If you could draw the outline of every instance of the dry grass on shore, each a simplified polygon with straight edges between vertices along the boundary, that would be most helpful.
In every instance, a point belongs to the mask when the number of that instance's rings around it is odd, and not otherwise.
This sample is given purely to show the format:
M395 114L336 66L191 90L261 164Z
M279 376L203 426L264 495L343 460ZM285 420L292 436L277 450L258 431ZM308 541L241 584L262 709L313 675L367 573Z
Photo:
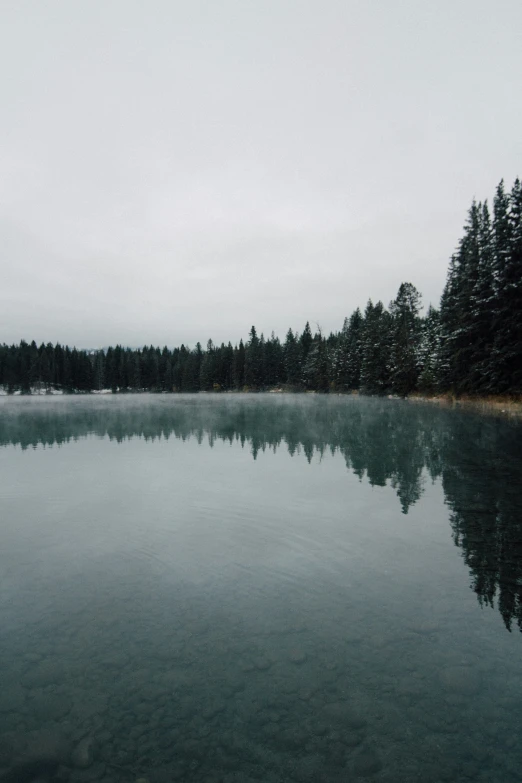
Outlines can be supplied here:
M479 411L483 413L490 413L513 417L522 417L522 396L518 395L496 395L475 397L466 395L459 397L448 393L441 395L412 395L407 398L412 401L426 401L449 407L457 407Z

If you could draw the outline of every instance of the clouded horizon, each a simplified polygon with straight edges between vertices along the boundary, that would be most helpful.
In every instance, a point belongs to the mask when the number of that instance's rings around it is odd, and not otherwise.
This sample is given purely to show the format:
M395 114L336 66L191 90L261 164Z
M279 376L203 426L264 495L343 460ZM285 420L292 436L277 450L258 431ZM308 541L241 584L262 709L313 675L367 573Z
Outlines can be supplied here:
M522 3L517 0L459 0L421 3L416 0L283 0L202 2L102 0L59 2L17 0L0 8L0 343L23 339L91 347L120 343L134 346L239 341L251 327L283 337L289 327L301 331L307 319L329 333L370 297L388 304L402 281L410 281L422 292L425 306L439 302L450 256L456 246L472 198L490 199L501 177L509 187L521 172Z

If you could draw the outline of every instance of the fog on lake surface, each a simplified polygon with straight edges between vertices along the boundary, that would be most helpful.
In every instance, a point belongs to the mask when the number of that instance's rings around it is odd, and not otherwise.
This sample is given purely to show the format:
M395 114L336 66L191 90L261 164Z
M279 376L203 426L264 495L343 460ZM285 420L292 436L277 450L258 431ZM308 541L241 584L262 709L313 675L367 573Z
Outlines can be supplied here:
M476 781L510 783L520 780L522 576L521 424L397 400L301 395L202 395L0 398L0 781L100 781L116 783L144 777L152 783L183 781L203 783L341 783L361 779L397 783Z

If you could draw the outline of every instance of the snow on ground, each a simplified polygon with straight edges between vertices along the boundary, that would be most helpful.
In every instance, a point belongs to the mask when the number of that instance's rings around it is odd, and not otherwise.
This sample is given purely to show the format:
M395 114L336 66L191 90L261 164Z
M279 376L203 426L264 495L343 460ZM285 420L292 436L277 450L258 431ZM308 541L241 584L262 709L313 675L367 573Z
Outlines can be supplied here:
M45 388L35 387L31 387L30 394L33 395L62 395L64 394L63 390L52 387L47 390ZM0 386L0 396L8 396L8 389L4 386ZM14 391L11 394L15 396L19 396L23 393L18 389Z

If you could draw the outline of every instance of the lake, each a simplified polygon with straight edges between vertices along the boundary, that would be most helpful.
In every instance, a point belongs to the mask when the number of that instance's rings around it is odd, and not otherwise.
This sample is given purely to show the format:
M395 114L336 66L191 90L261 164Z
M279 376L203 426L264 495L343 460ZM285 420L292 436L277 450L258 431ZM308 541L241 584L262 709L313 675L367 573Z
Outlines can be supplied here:
M522 425L501 419L399 400L311 395L199 395L0 398L0 782L58 781L240 783L346 783L359 780L392 783L480 781L520 782L522 698Z

